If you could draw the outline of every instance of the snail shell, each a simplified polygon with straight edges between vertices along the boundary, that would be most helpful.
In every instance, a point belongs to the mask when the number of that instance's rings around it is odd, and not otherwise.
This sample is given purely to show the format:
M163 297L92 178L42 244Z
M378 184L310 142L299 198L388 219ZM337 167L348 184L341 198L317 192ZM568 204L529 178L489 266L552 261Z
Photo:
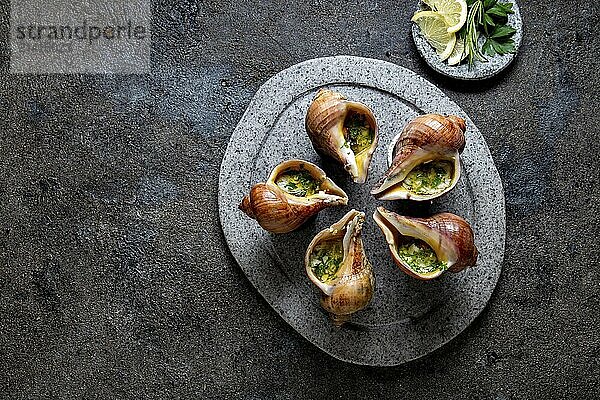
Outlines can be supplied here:
M261 228L274 233L287 233L296 229L312 216L327 207L348 204L348 195L330 179L326 175L324 171L312 163L301 160L288 160L275 167L266 182L257 184L252 187L249 194L243 198L239 208L250 217L257 220ZM278 183L283 175L297 172L304 173L314 180L315 188L314 193L303 195L293 194L283 189Z
M460 177L460 154L463 150L465 145L465 120L455 115L445 116L437 114L426 114L413 119L392 143L393 148L391 165L382 178L370 192L379 200L389 200L408 199L420 201L434 199L450 191L456 184ZM431 168L435 165L444 166L447 177L441 180L439 185L417 191L408 184L407 177L412 177L411 172L416 171L423 167L427 168L428 164Z
M305 267L308 277L322 292L321 305L330 315L335 325L340 325L349 320L352 314L366 307L370 302L374 294L375 280L372 266L366 256L361 236L362 228L365 218L365 214L353 209L333 225L317 234L308 247L305 257ZM314 260L313 256L322 245L335 242L341 249L343 258L333 278L324 280L320 279L313 267Z
M451 213L443 213L434 215L428 218L419 218L403 216L387 210L383 207L378 207L374 214L373 218L384 234L394 261L402 271L413 277L423 280L429 280L440 276L446 269L452 272L459 272L467 267L476 265L478 253L474 243L474 236L471 227L463 218ZM405 261L398 253L399 246L404 243L409 243L415 239L425 242L435 253L436 258L440 262L445 263L445 267L429 272L416 271L415 267Z
M356 183L365 183L370 162L378 142L378 126L373 112L364 104L347 100L342 94L325 89L321 89L315 97L308 110L305 122L308 135L315 150L321 155L331 157L343 166ZM359 126L361 130L353 132L362 132L360 143L356 140L351 132L350 126Z

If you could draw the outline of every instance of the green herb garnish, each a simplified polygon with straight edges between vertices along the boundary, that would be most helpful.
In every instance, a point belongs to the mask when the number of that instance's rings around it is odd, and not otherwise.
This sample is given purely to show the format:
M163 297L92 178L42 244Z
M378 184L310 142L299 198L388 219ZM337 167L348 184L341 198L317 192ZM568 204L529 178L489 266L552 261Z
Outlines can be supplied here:
M325 282L332 280L336 278L336 274L343 260L343 248L342 241L338 240L333 241L329 241L318 244L313 250L310 260L310 267L314 274L320 281Z
M397 254L405 263L409 265L412 270L420 274L424 274L446 270L448 267L447 262L440 261L432 248L424 241L416 239L411 239L397 246Z
M315 180L307 171L300 169L302 170L287 170L277 177L276 182L277 185L291 195L299 197L305 197L313 195L320 189L320 183Z
M358 113L351 113L345 118L344 124L345 136L350 147L354 154L358 154L370 146L373 141L374 133L365 116Z
M420 164L408 173L406 177L402 182L402 186L409 191L415 194L423 195L440 193L446 189L451 185L452 179L453 165L447 161L433 161Z
M517 30L507 25L508 19L508 15L514 13L512 3L503 3L496 0L465 0L469 8L467 19L465 24L458 33L465 42L465 49L468 59L469 65L472 66L475 60L486 61L485 55L492 56L497 54L502 55L515 52L516 50L514 41L512 37ZM478 41L481 34L486 40L480 49Z

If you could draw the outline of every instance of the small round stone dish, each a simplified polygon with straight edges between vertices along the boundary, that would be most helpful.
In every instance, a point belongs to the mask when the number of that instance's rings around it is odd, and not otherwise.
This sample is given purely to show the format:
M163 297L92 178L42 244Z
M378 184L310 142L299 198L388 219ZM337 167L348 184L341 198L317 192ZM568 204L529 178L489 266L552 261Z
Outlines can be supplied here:
M509 14L507 25L513 27L516 31L512 38L514 41L516 52L504 55L486 56L487 61L481 61L475 60L473 65L469 66L467 60L463 60L460 64L451 66L447 62L440 59L433 48L421 33L419 27L414 23L410 22L412 25L412 36L416 47L420 55L431 68L440 74L452 78L460 80L483 80L488 79L498 74L508 67L517 55L523 36L523 24L519 8L516 0L500 0L503 2L509 2L513 3L512 9L515 13ZM479 40L480 47L484 44L485 39L482 35ZM423 10L423 3L419 1L417 11Z

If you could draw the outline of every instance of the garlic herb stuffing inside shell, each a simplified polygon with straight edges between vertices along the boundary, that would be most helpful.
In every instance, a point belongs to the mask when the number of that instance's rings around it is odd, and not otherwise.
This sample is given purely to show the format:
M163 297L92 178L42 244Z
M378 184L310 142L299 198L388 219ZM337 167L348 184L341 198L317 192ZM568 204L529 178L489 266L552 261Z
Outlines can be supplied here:
M353 112L349 112L344 121L344 135L347 141L344 145L349 145L353 153L357 155L366 150L372 145L375 134L373 127L371 127L364 114Z
M420 274L427 274L439 271L445 271L448 267L447 262L438 260L438 258L434 250L424 241L414 238L404 238L403 243L399 244L396 249L398 256L416 272Z
M344 258L343 245L342 240L329 240L318 244L313 250L310 256L310 267L314 275L322 282L327 282L337 278L337 273Z
M320 188L320 182L314 179L312 175L307 171L302 169L298 170L288 169L279 175L276 179L277 186L293 196L300 197L306 197L311 196L318 192Z
M415 194L422 195L433 195L444 191L451 186L454 169L452 162L441 160L437 160L424 163L419 165L409 172L401 184L405 189Z

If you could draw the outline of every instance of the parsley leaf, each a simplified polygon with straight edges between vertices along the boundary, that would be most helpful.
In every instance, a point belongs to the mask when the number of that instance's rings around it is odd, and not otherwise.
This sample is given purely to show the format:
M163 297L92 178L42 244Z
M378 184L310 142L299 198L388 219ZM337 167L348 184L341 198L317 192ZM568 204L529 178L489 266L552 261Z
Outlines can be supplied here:
M482 52L490 56L494 56L495 54L502 55L515 52L516 50L514 40L510 38L517 32L514 28L504 25L497 25L487 37L485 42L482 48Z
M517 30L513 28L505 25L498 25L492 32L489 36L489 38L496 39L508 38L512 36L516 31Z
M508 39L504 41L500 42L492 38L488 38L482 47L482 51L486 54L490 56L494 56L495 54L502 55L508 54L510 53L514 53L516 49L513 39Z

